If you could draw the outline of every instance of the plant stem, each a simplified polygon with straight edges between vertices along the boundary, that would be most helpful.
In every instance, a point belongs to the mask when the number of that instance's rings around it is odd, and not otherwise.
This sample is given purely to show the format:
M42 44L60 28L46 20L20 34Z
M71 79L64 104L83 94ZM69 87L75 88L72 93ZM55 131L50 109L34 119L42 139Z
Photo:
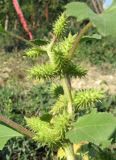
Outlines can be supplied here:
M71 115L69 116L73 116L73 108L72 101L73 103L72 99L71 88L70 79L66 76L64 74L64 77L62 81L63 81L63 87L65 96L66 95L68 101L67 112ZM64 148L66 155L67 160L76 160L75 157L74 153L73 144L69 143L67 143L64 147Z
M52 49L57 39L57 38L54 34L51 42L47 49L47 52L51 63L54 64L54 60L52 59L54 59L52 53Z
M67 78L69 77L64 76L63 81L63 87L65 95L67 96L68 102L67 110L70 115L73 115L73 108L72 101L73 103L72 99L71 88L70 83L70 79ZM84 34L93 26L91 22L89 22L81 31L79 34L77 34L75 41L70 51L69 52L69 57L70 59L73 55L78 46L81 39ZM65 150L66 155L67 159L68 160L76 160L75 158L73 146L71 143L67 143L64 148Z
M3 34L7 35L6 34L10 36L20 40L24 42L32 47L40 48L41 47L37 47L39 46L30 41L25 39L25 38L22 37L12 32L6 31L5 31L1 33Z
M28 40L27 40L24 38L12 32L5 32L10 36L11 36L20 40L33 47L39 47L36 45L32 42Z
M73 149L73 145L71 144L66 144L64 147L64 149L66 154L67 160L76 160Z
M64 92L67 98L68 102L67 110L70 115L72 116L73 114L72 98L71 90L70 79L66 76L64 74L63 80L62 78ZM67 160L75 160L74 152L73 147L73 145L69 143L67 145L66 143L65 149L64 147L66 154ZM54 35L51 43L48 49L48 54L50 61L52 64L54 63L54 59L52 55L52 49L57 39L58 38Z
M68 113L72 115L73 113L72 99L71 89L68 78L65 76L64 76L63 80L62 78L64 92L67 98L68 102L68 104L67 109Z
M13 121L9 119L2 115L0 115L0 122L2 122L6 124L12 128L16 130L20 133L27 136L27 137L32 138L33 138L34 134L33 132L27 129Z
M68 79L69 78L64 75L64 78L62 79L64 92L68 100L68 105L67 109L68 113L72 115L73 114L72 103L72 97L70 83L69 84L70 80ZM48 49L48 55L51 63L54 64L54 59L52 55L52 49L57 39L57 38L54 34L53 37Z
M78 33L74 42L70 51L69 52L69 57L70 59L73 55L75 51L79 45L79 43L84 34L93 26L91 22L90 22L80 31L79 35Z

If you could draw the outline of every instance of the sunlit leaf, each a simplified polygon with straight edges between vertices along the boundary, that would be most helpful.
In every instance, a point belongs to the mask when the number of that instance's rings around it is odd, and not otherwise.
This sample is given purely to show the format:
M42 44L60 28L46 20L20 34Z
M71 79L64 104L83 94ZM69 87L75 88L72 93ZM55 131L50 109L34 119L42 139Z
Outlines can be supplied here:
M5 125L1 123L0 124L0 150L2 150L4 146L7 142L8 140L14 137L17 137L22 136L20 133Z
M84 141L92 142L96 144L103 144L101 143L109 139L112 135L116 128L116 119L112 114L108 113L92 113L87 115L86 115L78 119L76 123L75 121L73 128L68 133L67 131L66 138L68 138L71 142L76 143L78 143Z
M87 4L79 2L73 2L66 5L66 14L69 16L73 16L77 18L77 21L84 21L82 20L88 19L92 22L93 26L97 28L98 32L104 36L106 36L113 35L111 36L116 37L116 1L114 1L114 2L109 8L105 10L100 14L95 14L87 5Z

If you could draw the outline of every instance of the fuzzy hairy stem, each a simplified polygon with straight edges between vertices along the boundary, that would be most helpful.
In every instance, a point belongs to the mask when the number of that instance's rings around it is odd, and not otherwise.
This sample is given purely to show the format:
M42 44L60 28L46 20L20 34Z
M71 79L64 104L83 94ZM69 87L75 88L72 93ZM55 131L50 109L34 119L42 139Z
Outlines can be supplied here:
M70 51L69 52L69 57L71 58L73 55L75 51L79 45L79 43L84 34L91 28L93 27L91 26L93 26L91 22L90 22L80 31L79 35L78 33L74 42Z
M72 115L73 113L72 98L71 89L70 80L69 78L64 76L63 83L64 87L63 85L64 92L67 97L68 101L68 109L67 107L68 113ZM75 40L70 51L69 52L69 58L72 58L73 55L78 46L81 39L86 32L93 26L91 22L89 22L81 31L79 34L80 35L77 35ZM73 145L71 143L67 143L64 148L66 155L67 160L76 160L74 153Z
M64 147L65 152L67 160L77 160L77 158L75 158L73 147L73 145L71 144L66 144Z
M68 100L68 103L67 110L69 114L73 114L72 103L71 87L70 83L70 79L68 77L64 76L63 80L62 78L64 92ZM52 64L54 62L53 58L51 54L52 49L57 39L58 38L54 35L49 47L48 51L48 55L51 62Z
M13 121L9 119L2 115L0 115L0 122L2 122L6 124L12 128L16 130L20 133L30 138L33 138L34 134L34 133L20 125Z
M70 84L68 79L65 75L63 79L62 78L64 92L67 98L68 102L67 110L69 114L73 114L73 110L72 101L72 97Z
M72 101L71 86L70 79L68 77L64 76L63 80L62 78L64 92L67 98L68 102L67 110L70 115L72 116L73 114L73 108ZM67 143L64 148L66 155L67 160L77 160L75 158L73 146L71 143Z
M72 98L71 89L70 78L69 78L64 75L64 77L61 82L63 83L63 88L64 92L67 97L68 103L67 110L70 115L74 114L73 113ZM74 152L73 147L73 145L69 143L68 143L64 149L65 149L67 160L75 160ZM53 58L51 54L52 49L57 39L58 38L54 35L50 45L49 47L48 54L49 58L51 62L52 64L53 62Z

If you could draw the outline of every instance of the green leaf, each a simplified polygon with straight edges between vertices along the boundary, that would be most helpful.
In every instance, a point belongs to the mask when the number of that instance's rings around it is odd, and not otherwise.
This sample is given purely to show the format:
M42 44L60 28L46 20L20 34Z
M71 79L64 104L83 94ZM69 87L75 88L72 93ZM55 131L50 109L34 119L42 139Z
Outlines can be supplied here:
M102 34L104 36L113 35L111 36L116 37L116 19L115 21L116 15L116 4L114 5L113 5L106 10L101 14L95 18L92 18L92 21L94 25L95 25L98 30L98 32Z
M102 36L98 34L92 34L94 35L83 36L82 40L86 40L86 41L95 39L96 40L101 40L102 38Z
M108 113L92 113L87 115L86 115L78 119L78 121L74 123L73 129L68 132L67 131L66 138L68 138L71 142L76 143L78 143L82 141L88 141L97 144L103 144L101 143L109 139L112 135L116 128L116 119L112 114Z
M91 17L95 17L96 15L87 5L86 3L76 2L72 2L66 5L66 12L67 16L72 16L76 17L78 21L83 21L85 19L90 19Z
M111 4L116 5L116 0L113 0L113 3Z
M51 118L52 120L52 115L47 113L43 115L40 117L41 120L46 122L50 122Z
M33 42L35 44L40 46L45 45L49 42L48 41L39 39L35 39L30 42Z
M111 36L116 37L116 25L115 21L116 13L116 1L114 1L114 2L109 8L105 10L100 14L98 15L93 12L85 3L78 2L74 2L70 3L67 5L66 6L66 13L68 16L72 16L76 17L78 21L82 21L86 19L88 19L92 22L93 26L95 26L97 28L98 32L104 36L106 36L113 35Z
M1 123L0 124L0 150L2 150L4 146L7 142L8 140L14 137L16 137L23 136L18 132L5 125Z
M101 146L99 147L103 149L110 147L111 145L112 139L104 141L103 141Z

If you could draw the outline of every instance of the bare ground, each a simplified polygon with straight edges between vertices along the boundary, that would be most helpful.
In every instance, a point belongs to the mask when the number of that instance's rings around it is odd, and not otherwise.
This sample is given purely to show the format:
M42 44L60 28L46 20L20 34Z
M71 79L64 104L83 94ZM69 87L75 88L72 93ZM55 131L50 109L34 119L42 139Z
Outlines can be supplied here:
M116 69L112 69L111 65L109 64L104 64L103 66L97 67L99 66L94 66L89 63L88 64L84 64L82 65L88 69L88 73L86 77L82 79L73 79L72 82L72 86L77 89L92 88L102 88L109 92L113 94L116 94ZM28 70L31 65L30 62L28 62L26 58L22 58L22 56L16 54L15 56L9 55L7 55L0 53L0 87L3 87L8 82L12 80L16 80L14 81L25 88L27 88L31 86L37 82L35 81L29 80L27 77L27 72L26 74L27 68Z

